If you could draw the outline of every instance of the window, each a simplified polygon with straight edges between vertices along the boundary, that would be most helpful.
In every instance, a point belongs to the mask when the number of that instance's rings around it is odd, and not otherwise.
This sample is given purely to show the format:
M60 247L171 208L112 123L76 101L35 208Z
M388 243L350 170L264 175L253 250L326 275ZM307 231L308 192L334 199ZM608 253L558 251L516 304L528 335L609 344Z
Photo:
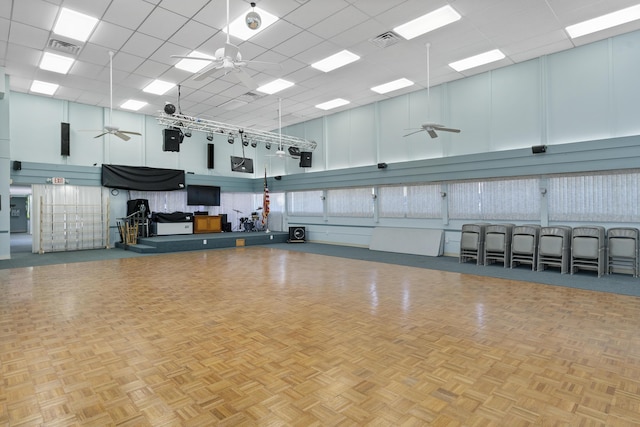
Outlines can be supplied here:
M319 190L317 191L311 191L291 192L287 193L287 209L289 215L298 216L323 216L323 199L322 201L323 192Z
M440 184L424 184L422 185L398 186L388 186L380 187L378 194L378 204L380 217L394 218L400 218L404 217L413 218L442 218L442 200L440 194Z
M327 214L331 216L356 217L372 218L374 213L373 208L373 187L365 187L363 188L331 189L327 191Z

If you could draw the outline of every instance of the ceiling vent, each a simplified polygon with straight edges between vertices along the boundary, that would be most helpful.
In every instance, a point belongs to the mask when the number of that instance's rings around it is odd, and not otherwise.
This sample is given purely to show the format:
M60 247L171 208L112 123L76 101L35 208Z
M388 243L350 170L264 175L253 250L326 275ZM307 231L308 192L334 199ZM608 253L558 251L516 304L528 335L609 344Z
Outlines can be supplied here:
M396 33L392 31L388 31L373 38L368 41L381 48L385 48L390 46L399 42L400 38Z
M250 91L236 98L242 101L248 102L252 102L261 98L266 95L263 95Z
M56 39L49 39L47 46L52 49L61 52L68 54L74 55L78 54L81 48L80 46L64 41Z

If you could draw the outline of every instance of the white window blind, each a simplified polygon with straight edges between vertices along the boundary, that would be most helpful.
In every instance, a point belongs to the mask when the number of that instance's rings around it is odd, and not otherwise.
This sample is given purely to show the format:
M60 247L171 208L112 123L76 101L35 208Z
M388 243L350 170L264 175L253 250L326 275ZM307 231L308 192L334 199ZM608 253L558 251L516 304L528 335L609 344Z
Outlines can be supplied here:
M514 179L471 182L457 182L448 184L449 217L456 219L505 220L540 220L540 193L537 179L533 178L524 179Z
M421 185L401 186L388 186L380 187L378 191L378 208L380 217L395 218L403 217L414 218L440 218L442 215L442 204L439 184L425 184Z
M624 173L596 174L550 177L548 181L548 188L547 195L548 199L549 219L553 221L599 221L622 222L636 222L640 221L639 205L640 201L640 173L634 171Z
M327 214L333 216L370 218L374 216L373 205L373 189L370 187L362 188L334 189L327 191Z
M288 214L294 216L323 216L323 199L322 201L323 192L319 190L317 191L309 191L291 192L287 193L287 206Z

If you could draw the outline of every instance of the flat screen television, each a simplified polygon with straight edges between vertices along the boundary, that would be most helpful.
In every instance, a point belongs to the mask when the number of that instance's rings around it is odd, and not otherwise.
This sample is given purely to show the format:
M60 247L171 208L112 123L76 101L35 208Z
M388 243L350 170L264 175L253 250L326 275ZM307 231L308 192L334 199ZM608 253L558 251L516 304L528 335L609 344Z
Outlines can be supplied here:
M191 185L187 185L187 205L192 206L220 206L220 186Z
M254 172L253 164L253 160L249 158L238 157L236 156L231 156L231 170L235 172L252 173Z

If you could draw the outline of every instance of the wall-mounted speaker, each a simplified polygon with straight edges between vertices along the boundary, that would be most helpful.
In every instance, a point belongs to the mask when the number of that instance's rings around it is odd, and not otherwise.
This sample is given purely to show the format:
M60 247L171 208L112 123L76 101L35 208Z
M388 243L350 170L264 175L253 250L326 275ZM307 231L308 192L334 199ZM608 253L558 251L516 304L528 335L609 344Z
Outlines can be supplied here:
M290 243L305 242L306 238L306 232L305 227L297 226L293 226L295 227L289 227L289 237L288 242Z
M18 171L22 169L21 165L21 161L13 161L13 169L14 171Z
M70 156L70 123L61 122L61 156Z
M282 180L282 176L274 176L274 179L279 181Z
M545 145L539 145L535 146L532 146L532 153L535 154L545 153L547 149L547 146Z
M383 169L387 168L387 164L385 163L378 163L377 166L379 169Z
M210 169L214 169L214 144L208 142L207 147L207 168Z
M180 152L181 133L180 129L163 129L163 151Z
M312 165L312 152L300 152L300 157L299 166L302 167L311 167Z

